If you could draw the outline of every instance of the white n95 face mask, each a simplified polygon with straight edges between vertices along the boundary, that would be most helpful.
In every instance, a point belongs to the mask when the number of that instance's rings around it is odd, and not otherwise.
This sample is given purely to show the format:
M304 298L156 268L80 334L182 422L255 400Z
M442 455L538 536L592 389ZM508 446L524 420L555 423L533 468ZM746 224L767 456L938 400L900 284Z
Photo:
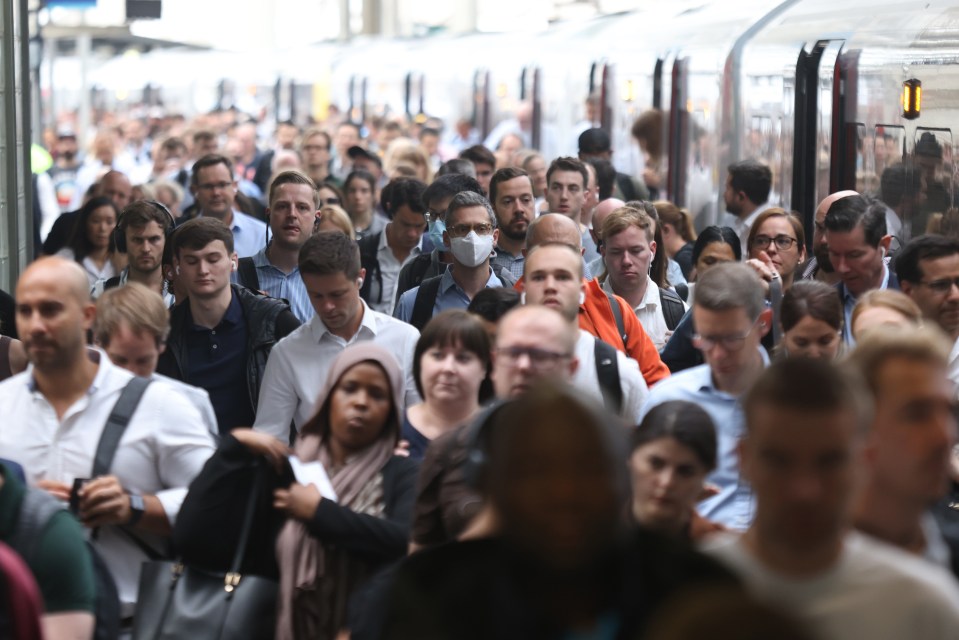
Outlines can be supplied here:
M455 259L466 267L474 267L478 266L489 257L493 249L493 239L492 234L481 236L474 231L470 231L465 237L457 238L451 238L451 251Z

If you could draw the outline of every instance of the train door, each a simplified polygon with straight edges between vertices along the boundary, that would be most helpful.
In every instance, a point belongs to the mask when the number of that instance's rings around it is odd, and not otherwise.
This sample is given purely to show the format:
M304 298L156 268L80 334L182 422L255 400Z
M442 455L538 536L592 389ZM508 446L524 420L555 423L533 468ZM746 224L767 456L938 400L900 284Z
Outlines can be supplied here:
M834 190L832 185L844 182L850 173L855 180L855 166L848 166L843 150L847 148L843 143L846 137L852 138L853 150L855 138L841 133L845 126L845 104L853 104L844 101L842 75L840 71L839 58L844 42L840 40L822 40L806 46L800 51L796 65L795 84L792 88L794 100L792 182L791 208L802 215L808 244L811 243L815 210L817 203Z

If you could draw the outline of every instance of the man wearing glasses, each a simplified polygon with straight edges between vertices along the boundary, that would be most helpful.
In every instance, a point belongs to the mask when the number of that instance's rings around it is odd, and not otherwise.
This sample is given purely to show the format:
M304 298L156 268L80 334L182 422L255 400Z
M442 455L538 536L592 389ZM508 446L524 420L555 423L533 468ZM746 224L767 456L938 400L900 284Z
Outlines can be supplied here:
M450 250L452 262L443 274L422 281L420 285L405 292L399 299L393 316L408 323L421 330L433 315L448 309L466 309L473 297L484 288L505 286L503 282L490 268L490 259L499 234L493 209L485 197L469 192L462 192L453 197L447 212L443 242Z
M653 387L642 413L669 400L683 400L696 403L710 413L717 431L719 455L717 468L707 480L719 489L716 494L700 503L698 512L704 517L734 529L746 529L753 516L752 490L740 475L736 451L739 439L744 435L744 422L740 398L762 372L770 359L760 344L762 337L770 330L771 310L766 308L761 283L751 268L742 263L729 263L716 266L703 275L697 283L692 313L697 332L693 337L693 343L703 354L706 364L677 373Z
M200 158L193 166L191 192L195 196L199 216L213 217L224 223L233 232L236 255L241 258L252 256L267 244L267 227L265 223L233 208L237 191L237 183L234 177L232 162L224 156L212 154Z
M310 129L305 132L300 149L304 165L304 171L318 186L330 179L331 141L329 134L320 129Z

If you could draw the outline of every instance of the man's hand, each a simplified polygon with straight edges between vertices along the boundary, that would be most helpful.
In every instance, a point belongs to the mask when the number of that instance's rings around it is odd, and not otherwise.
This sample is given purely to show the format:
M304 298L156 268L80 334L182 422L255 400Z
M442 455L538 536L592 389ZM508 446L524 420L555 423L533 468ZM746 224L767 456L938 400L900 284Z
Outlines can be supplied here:
M292 483L288 489L278 489L274 491L274 508L275 508L300 521L307 521L313 518L322 499L318 489L313 485L304 485L297 483Z
M79 492L79 518L84 525L91 528L107 525L122 525L128 523L131 517L131 510L130 497L124 490L116 476L109 475L96 478L86 483Z
M66 484L51 480L41 480L37 482L37 487L49 493L55 498L64 502L69 502L72 488Z

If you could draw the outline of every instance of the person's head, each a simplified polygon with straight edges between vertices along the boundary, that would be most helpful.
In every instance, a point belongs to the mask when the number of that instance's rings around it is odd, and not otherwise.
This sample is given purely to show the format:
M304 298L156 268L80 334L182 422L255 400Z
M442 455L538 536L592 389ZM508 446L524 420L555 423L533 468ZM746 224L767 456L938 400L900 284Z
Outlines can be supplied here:
M717 441L714 423L706 411L694 403L676 400L657 405L647 413L642 422L631 434L631 453L629 461L633 499L632 514L639 525L673 535L680 533L689 523L707 476L717 465Z
M381 198L384 208L391 219L387 233L389 247L409 251L418 246L427 227L426 208L423 197L426 187L425 183L415 179L402 178L391 181L383 189Z
M291 121L287 120L277 123L275 134L276 143L279 148L285 150L289 150L295 147L296 140L299 133L299 128Z
M759 214L750 229L747 240L747 245L750 258L758 259L764 251L784 281L791 283L793 275L797 267L805 258L805 235L801 220L795 215L777 207L773 207L765 210Z
M615 189L617 173L611 162L607 160L598 158L591 158L586 163L591 167L594 174L597 193L596 198L600 203L612 197Z
M563 214L578 221L585 201L589 175L584 165L580 160L570 157L560 157L552 161L547 171L547 191L545 196L549 212Z
M568 245L582 255L583 251L582 242L582 237L579 230L579 224L563 214L548 213L538 217L529 225L526 242L526 253L538 245L550 243L559 243Z
M216 154L218 151L218 142L216 134L212 130L206 129L201 129L193 133L192 140L192 156L195 158L200 158L207 155Z
M535 217L533 187L529 176L524 170L512 167L497 170L491 178L489 189L490 197L497 219L500 232L508 238L515 241L525 241L529 225Z
M324 231L339 231L346 235L351 239L355 239L355 230L353 226L352 221L346 211L339 206L335 205L323 205L318 212L318 220L314 228L314 234Z
M504 314L499 323L493 355L493 369L492 378L496 397L502 399L514 397L526 392L537 380L548 379L567 381L572 378L578 365L574 350L578 339L578 329L571 325L557 310L541 305L522 305Z
M345 159L347 156L347 150L351 147L359 145L361 141L361 133L358 125L347 121L339 124L335 130L334 139L335 148L338 156Z
M567 244L561 243L548 243L538 245L528 250L524 264L524 303L530 305L543 305L556 309L574 326L577 322L579 307L585 295L585 286L583 276L583 264L581 254Z
M608 133L603 128L589 128L582 132L578 139L578 153L579 159L585 161L594 158L610 160L612 155L611 141Z
M419 132L417 137L421 147L428 156L432 156L437 154L440 140L440 132L436 129L428 127L424 127Z
M345 197L345 209L354 219L359 216L368 215L373 212L376 189L376 180L372 174L364 170L355 170L350 172L344 181L343 186Z
M959 239L937 235L922 235L912 239L896 254L895 265L901 288L920 308L924 317L936 323L944 332L953 337L959 336Z
M273 241L279 247L286 250L298 250L312 234L319 207L319 199L315 184L307 175L297 170L288 170L277 174L270 184L268 195L269 206L267 211Z
M82 267L75 262L58 257L43 257L30 264L20 277L16 289L16 328L29 360L40 373L47 374L71 370L85 355L86 335L93 325L96 311L90 297L89 282Z
M599 202L593 211L591 235L598 248L602 248L603 244L601 231L606 218L614 211L625 206L625 202L616 198L608 198Z
M790 357L805 357L831 360L837 357L841 344L841 336L844 311L833 286L814 280L795 282L783 295L780 310L780 320L783 332L782 345L786 355Z
M342 207L345 199L340 189L336 185L326 182L324 182L317 185L317 190L320 206L335 206Z
M96 318L93 327L94 342L103 349L114 364L142 377L150 377L156 369L158 360L165 347L170 328L168 310L161 296L138 282L128 282L123 286L105 290L97 300Z
M634 122L631 129L631 134L635 138L641 149L647 153L651 159L658 160L663 154L663 146L662 142L664 129L664 116L662 111L658 109L651 109L642 113Z
M685 243L695 242L697 237L691 216L688 210L679 207L670 201L660 200L653 203L658 213L665 241L669 244L671 237L678 237Z
M200 158L193 166L191 180L191 192L196 199L197 204L203 215L223 219L232 211L237 191L237 185L233 172L233 164L226 156L211 154Z
M772 176L770 169L762 163L752 160L745 160L731 164L728 169L724 198L727 210L734 215L744 217L768 200L771 188Z
M902 292L888 289L882 290L869 290L858 299L850 318L850 328L854 339L858 340L864 335L877 327L884 326L891 326L909 329L922 325L922 312L915 302Z
M102 196L98 196L87 201L80 210L67 246L73 250L76 260L80 262L89 255L103 251L113 251L113 232L115 228L119 212L112 199Z
M131 271L143 274L152 273L161 267L166 240L172 232L174 222L172 214L156 203L147 201L136 201L125 208L118 219L115 232L119 238L115 240L118 250L128 255L128 264Z
M170 212L174 219L178 219L182 214L180 206L184 199L185 191L183 187L177 182L173 180L162 179L154 182L153 185L157 201L165 206Z
M871 486L889 500L926 508L943 495L948 485L948 468L951 449L956 437L956 424L953 409L955 390L947 375L951 343L934 327L917 328L904 332L888 327L877 329L865 335L850 355L849 361L863 377L872 393L875 408L866 454Z
M922 186L921 174L913 165L899 162L884 169L881 176L880 186L881 198L883 202L898 213L904 219L908 220L918 203Z
M301 247L298 263L299 270L312 305L318 317L331 332L343 331L353 326L361 316L364 307L359 293L365 273L361 266L359 249L356 241L339 231L323 231L315 234Z
M877 202L871 203L861 196L849 196L836 201L830 206L824 221L826 241L831 264L850 293L857 297L868 290L878 288L882 283L884 268L883 260L889 249L890 238L887 234L884 205Z
M439 177L450 174L461 174L466 175L475 179L476 175L475 167L471 161L461 158L453 158L442 163L437 171L436 176Z
M622 207L610 213L605 219L601 229L602 249L607 275L614 291L629 291L644 287L647 281L657 247L654 237L653 222L644 211L628 207Z
M130 203L132 196L132 185L128 177L124 174L118 171L110 170L100 179L100 195L110 198L118 210L121 210Z
M309 170L315 168L328 167L331 157L331 138L327 132L318 128L314 128L306 131L303 135L300 150L303 158L304 166Z
M535 152L528 155L522 162L521 167L529 176L533 190L534 196L538 198L544 197L547 187L547 178L546 180L547 165L545 160L541 154Z
M321 443L329 449L343 451L347 456L357 454L383 440L388 455L399 440L403 387L403 374L393 355L381 346L368 341L363 341L346 347L331 363L324 387L320 392L317 412L300 430L300 436L318 436Z
M804 552L835 544L850 522L852 501L861 478L863 444L872 413L868 392L857 375L828 361L800 358L788 358L771 365L746 394L743 403L747 433L739 442L739 462L742 475L749 483L756 497L754 528L759 540Z
M826 273L833 273L834 269L829 259L828 246L826 239L825 217L833 203L843 198L850 196L858 196L859 194L854 191L846 190L830 194L819 203L815 212L813 241L812 246L813 253L816 258L818 267Z
M930 131L926 131L921 135L914 148L914 160L917 167L919 168L927 182L936 180L936 174L943 161L943 148L936 138L936 134Z
M735 231L729 227L709 226L702 230L695 241L692 252L692 265L697 279L710 269L719 264L734 262L738 262L742 259L741 250L741 243Z
M426 324L414 350L412 370L417 390L426 403L444 402L466 405L487 400L491 394L489 378L492 368L490 338L479 318L468 311L458 309L445 311L435 316Z
M496 218L491 205L485 197L472 192L467 191L456 194L450 202L445 218L445 232L443 236L444 243L450 250L454 264L469 268L476 268L488 262L493 251L493 247L498 239L499 231L496 227Z
M477 316L487 333L492 345L495 341L499 320L510 310L520 304L520 294L513 287L491 287L479 291L468 304L467 311Z
M758 277L752 268L740 263L729 263L714 266L697 281L692 312L696 332L692 343L701 351L706 362L710 367L718 388L727 390L739 388L761 365L757 351L762 338L770 329L771 311L765 307L763 291Z
M552 575L580 575L604 559L624 532L623 511L627 504L628 486L626 463L625 430L616 418L565 384L550 381L541 383L524 395L501 405L484 425L473 448L486 451L479 475L480 492L487 497L498 517L502 539L531 563Z
M476 179L480 184L484 194L488 193L490 181L495 170L496 165L496 161L495 157L491 151L482 145L475 145L460 152L459 157L471 161L475 167Z
M58 131L55 147L55 154L58 159L62 159L70 164L75 160L79 150L76 134L72 129L65 128Z
M237 256L234 250L233 232L221 222L214 218L201 217L187 222L180 226L173 235L174 256L177 279L191 298L204 299L215 298L230 286L231 273L237 269Z

